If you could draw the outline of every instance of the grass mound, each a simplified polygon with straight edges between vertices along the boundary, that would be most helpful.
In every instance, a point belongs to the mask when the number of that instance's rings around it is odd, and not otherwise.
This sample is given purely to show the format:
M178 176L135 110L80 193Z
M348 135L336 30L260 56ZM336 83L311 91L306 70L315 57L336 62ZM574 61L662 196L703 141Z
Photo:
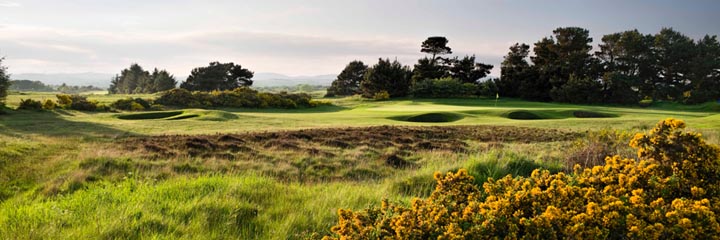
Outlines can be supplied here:
M574 117L579 118L607 118L618 117L617 115L606 113L596 112L586 111L582 111L578 110L580 111L573 111L572 113Z
M120 115L116 118L126 120L140 120L157 119L161 119L175 116L180 115L184 113L183 111L165 111L161 112L153 112L139 113Z
M185 115L179 115L167 118L165 119L168 120L179 120L193 118L201 116L197 114L187 114Z
M195 113L194 113L190 115L195 115L197 116L196 120L211 121L224 121L238 119L238 116L229 112L213 110L209 111L199 111Z
M410 116L406 116L394 117L390 119L401 121L414 122L437 123L448 122L452 122L460 120L464 118L462 115L451 113L427 113L423 114Z
M176 120L191 119L207 121L225 121L229 120L238 119L238 116L229 112L213 110L186 110L184 111L175 111L153 112L138 113L130 114L120 115L116 118L126 120L148 120L153 119Z
M512 111L505 114L504 115L506 118L518 120L531 120L548 119L544 117L533 112L522 110L518 111Z

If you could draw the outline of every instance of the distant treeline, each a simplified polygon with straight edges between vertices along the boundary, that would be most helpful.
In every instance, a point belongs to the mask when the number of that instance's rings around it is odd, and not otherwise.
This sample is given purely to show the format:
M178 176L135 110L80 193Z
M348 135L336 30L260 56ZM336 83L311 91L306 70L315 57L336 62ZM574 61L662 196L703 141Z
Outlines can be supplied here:
M242 87L247 87L252 85L253 72L231 62L229 63L211 62L208 66L195 68L184 82L180 83L180 88L191 91L199 91L230 90ZM175 89L178 83L174 76L170 74L165 70L158 70L156 67L152 73L145 70L138 64L132 64L129 68L125 69L111 81L111 85L109 89L110 93L132 94L137 93L152 93Z
M544 38L535 43L533 49L534 55L528 60L530 45L517 43L511 47L501 66L502 77L497 83L501 95L532 100L580 103L603 103L632 104L644 99L651 100L671 101L691 104L712 101L720 99L720 46L716 36L707 35L696 41L685 35L670 28L664 28L657 34L642 34L636 30L632 30L604 35L599 46L599 51L593 52L588 30L576 27L554 29L552 36Z
M263 92L276 92L274 93L283 92L300 92L309 93L319 91L324 91L329 87L326 85L318 85L302 84L298 84L293 86L271 86L257 87L253 87L253 89Z
M74 93L79 93L91 91L100 91L104 90L104 89L90 85L86 86L70 86L64 83L58 86L46 85L40 81L24 80L10 80L9 83L9 90L14 91L26 91L47 92L51 92Z
M521 98L526 100L577 103L635 104L642 100L649 101L671 101L692 104L720 100L720 46L716 36L706 36L696 41L670 28L663 28L658 34L642 34L635 29L603 36L597 52L593 52L592 40L587 29L576 27L564 27L554 30L552 36L546 37L535 43L533 49L534 56L530 56L530 45L517 43L513 45L501 65L501 78L482 80L494 66L475 62L474 56L447 58L441 56L452 52L445 37L431 37L422 43L420 51L433 55L419 60L412 69L395 61L381 59L376 65L369 67L359 60L348 64L328 89L328 96L361 94L365 97L419 97L496 96Z
M494 66L476 62L475 56L453 57L443 57L443 55L452 54L452 49L447 45L449 41L444 36L430 37L421 44L421 52L432 54L431 58L425 57L419 60L412 69L408 66L404 66L396 60L384 59L380 58L377 64L369 67L361 61L351 61L333 82L327 92L327 96L344 96L358 94L368 98L383 99L394 97L412 96L417 97L455 97L479 95L495 95L494 87L486 85L478 81L488 75Z

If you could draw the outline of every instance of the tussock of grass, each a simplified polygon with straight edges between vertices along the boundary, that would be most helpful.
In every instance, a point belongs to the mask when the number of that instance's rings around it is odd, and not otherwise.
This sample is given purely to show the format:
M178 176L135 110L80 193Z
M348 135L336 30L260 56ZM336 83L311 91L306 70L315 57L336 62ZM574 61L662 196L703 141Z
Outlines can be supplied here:
M447 164L439 169L437 166L430 165L416 171L409 175L392 180L390 189L395 193L406 196L414 196L427 197L434 190L436 182L433 177L434 172L447 172L456 171L461 168L467 169L469 173L475 178L475 182L480 188L489 178L498 179L510 175L514 177L521 176L528 176L536 169L545 169L554 172L558 172L562 170L562 165L554 163L535 160L530 156L505 150L491 150L475 156L470 156L468 160Z

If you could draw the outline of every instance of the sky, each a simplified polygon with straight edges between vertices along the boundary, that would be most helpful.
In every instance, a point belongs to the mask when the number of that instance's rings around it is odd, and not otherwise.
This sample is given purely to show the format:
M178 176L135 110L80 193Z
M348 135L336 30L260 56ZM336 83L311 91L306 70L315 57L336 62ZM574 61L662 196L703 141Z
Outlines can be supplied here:
M11 73L118 73L132 63L137 63L146 68L166 69L177 76L187 76L192 68L206 66L210 61L233 62L256 72L272 72L294 76L303 75L337 74L351 60L361 60L372 66L379 57L395 59L409 66L425 55L420 51L420 43L430 36L446 36L455 56L476 55L478 61L495 65L492 74L499 75L499 65L509 46L517 42L532 44L559 27L575 26L589 29L596 45L604 34L636 29L644 33L657 33L663 27L671 27L695 39L707 35L720 35L720 0L641 0L605 0L601 1L571 0L542 1L538 0L365 0L275 0L247 1L199 0L0 0L0 56L5 56L3 63Z

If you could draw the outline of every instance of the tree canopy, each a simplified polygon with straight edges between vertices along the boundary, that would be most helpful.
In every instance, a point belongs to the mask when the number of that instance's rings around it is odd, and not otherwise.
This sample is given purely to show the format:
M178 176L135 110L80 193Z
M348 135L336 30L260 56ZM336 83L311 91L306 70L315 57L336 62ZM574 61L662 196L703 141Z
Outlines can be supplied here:
M360 87L360 83L364 78L365 73L367 72L368 66L361 61L356 60L349 63L337 77L332 83L330 88L328 88L328 95L336 95L345 96L357 94L361 94Z
M7 69L8 68L1 64L4 59L4 57L0 57L0 106L3 106L5 103L5 99L7 96L7 91L9 87L10 83L10 77L8 73L7 74Z
M449 41L446 37L440 36L434 36L428 38L422 42L421 47L421 52L433 54L431 59L433 62L436 60L436 56L439 55L452 54L452 49L447 45Z
M232 62L227 63L211 62L207 67L200 67L193 69L187 79L180 86L180 88L195 91L229 90L244 86L251 86L253 82L251 79L254 75L254 73L238 64L237 65Z
M387 91L391 97L400 97L407 96L409 90L411 77L412 73L409 67L403 65L396 60L392 61L380 58L377 64L368 69L361 84L361 89L363 97L372 97L376 94L382 91Z
M527 44L514 44L502 64L502 77L498 84L500 91L507 96L535 100L580 103L602 103L633 104L642 99L688 103L699 103L720 99L720 44L715 36L706 36L696 42L689 37L670 28L664 28L657 34L642 34L636 30L608 34L602 37L598 51L591 54L592 42L588 30L574 27L556 29L551 37L545 37L534 44L532 60L532 65L523 60L529 55Z
M165 70L159 70L155 68L152 74L144 69L138 64L134 62L130 67L125 69L111 81L111 84L109 88L109 93L122 94L155 93L175 88L177 82L172 75L171 75Z

